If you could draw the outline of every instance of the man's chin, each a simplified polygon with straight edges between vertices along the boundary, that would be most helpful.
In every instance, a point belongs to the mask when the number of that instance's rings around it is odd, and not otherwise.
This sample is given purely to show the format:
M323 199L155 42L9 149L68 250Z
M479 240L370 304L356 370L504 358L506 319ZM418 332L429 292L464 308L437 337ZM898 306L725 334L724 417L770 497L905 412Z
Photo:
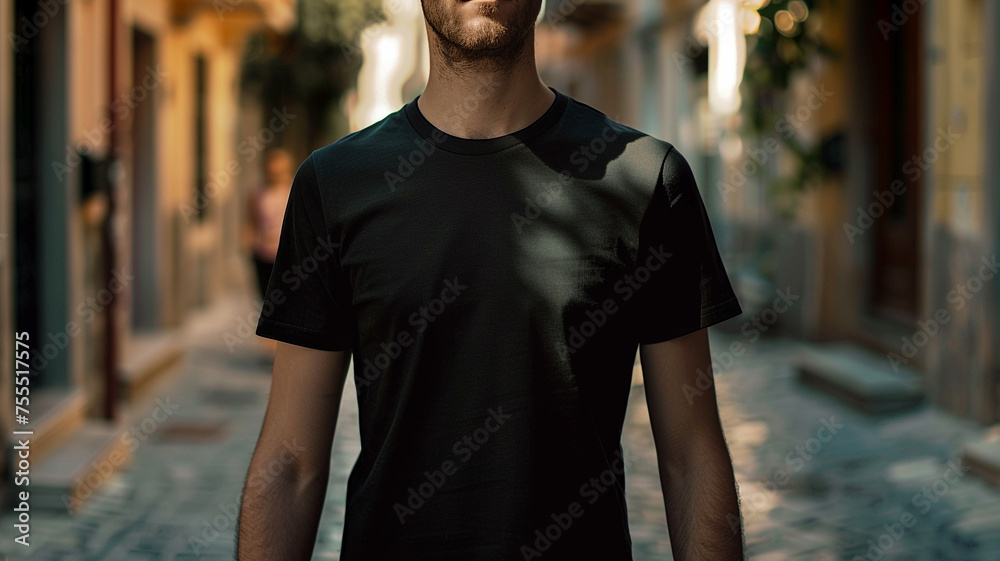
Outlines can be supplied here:
M471 21L466 22L459 44L466 49L473 50L482 50L486 51L500 49L509 41L510 28L503 22L486 16L478 17Z
M481 61L495 58L499 62L512 62L512 58L525 48L526 34L531 28L521 31L524 14L520 13L519 2L512 0L444 0L444 2L454 2L451 9L438 5L442 12L432 12L428 22L444 49L446 58L455 61ZM451 10L451 15L442 15L437 26L433 16Z

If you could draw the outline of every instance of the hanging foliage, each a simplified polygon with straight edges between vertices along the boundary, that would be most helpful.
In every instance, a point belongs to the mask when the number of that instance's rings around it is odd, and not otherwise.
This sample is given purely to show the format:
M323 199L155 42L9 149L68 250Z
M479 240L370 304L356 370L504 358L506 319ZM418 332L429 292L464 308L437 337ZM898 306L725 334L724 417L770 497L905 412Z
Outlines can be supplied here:
M765 135L774 136L782 142L790 155L796 159L794 172L771 183L768 187L768 192L780 214L789 218L794 212L797 195L837 170L840 136L831 136L813 144L806 144L798 134L774 134L787 114L787 94L793 79L797 74L810 71L810 66L819 59L838 57L839 53L824 42L821 31L823 12L837 9L838 0L773 0L758 10L762 20L758 32L747 38L750 42L743 83L747 127L759 137Z
M257 96L264 107L298 106L310 116L307 145L320 146L336 134L330 131L328 115L337 108L344 93L354 86L361 63L360 35L367 26L384 19L381 0L297 0L297 26L288 34L281 35L268 30L252 35L247 44L242 63L241 86L245 94Z

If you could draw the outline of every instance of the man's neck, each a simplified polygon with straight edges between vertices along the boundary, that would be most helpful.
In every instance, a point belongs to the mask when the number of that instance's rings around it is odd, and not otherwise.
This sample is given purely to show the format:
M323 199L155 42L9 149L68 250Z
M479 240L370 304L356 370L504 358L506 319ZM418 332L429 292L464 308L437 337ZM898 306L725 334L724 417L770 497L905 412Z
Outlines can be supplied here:
M449 63L435 46L432 38L430 49L430 70L428 82L417 103L421 114L434 126L451 135L462 138L477 139L495 138L523 129L541 117L554 101L555 95L541 80L538 75L534 57L533 39L526 44L525 51L508 65L501 67L495 64L482 63L465 65Z

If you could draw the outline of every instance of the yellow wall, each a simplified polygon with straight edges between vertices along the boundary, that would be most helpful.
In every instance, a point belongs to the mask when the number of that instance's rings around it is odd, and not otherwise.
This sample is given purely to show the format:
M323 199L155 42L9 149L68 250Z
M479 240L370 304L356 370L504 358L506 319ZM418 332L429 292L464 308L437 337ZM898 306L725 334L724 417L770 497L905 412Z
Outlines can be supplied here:
M985 135L982 116L985 111L983 96L985 80L983 64L983 0L951 0L935 4L934 24L928 27L938 62L928 64L932 92L927 131L928 145L939 127L952 127L961 136L952 148L943 153L936 163L932 175L931 220L963 237L979 239L984 235L984 214L987 210L983 184Z
M223 215L238 207L234 198L240 178L227 173L231 161L239 161L236 151L237 141L239 51L227 44L218 19L213 12L203 13L197 19L167 36L161 54L170 75L170 97L164 108L164 121L169 123L164 158L172 164L163 167L161 181L167 190L163 198L162 219L168 224L179 219L181 225L189 231L184 240L185 263L174 265L186 270L196 269L199 260L211 268L202 272L206 286L205 300L210 300L222 292L232 275L223 274L223 257L234 250L235 234L223 232ZM195 102L194 93L195 57L200 53L206 57L208 68L206 170L209 175L219 178L212 183L220 188L210 190L206 217L202 223L184 218L198 203L194 197L194 167L193 150ZM185 287L189 298L195 298L194 284Z
M0 48L0 311L0 358L0 399L4 405L0 410L0 429L7 435L11 429L11 416L8 404L13 403L13 352L12 287L13 210L12 121L13 52L9 42L4 41ZM12 30L13 3L1 3L0 8L0 36L7 37Z
M236 195L240 178L225 171L237 159L238 77L240 57L246 33L264 22L255 11L259 6L288 4L287 0L245 3L249 8L220 17L208 2L183 21L174 20L174 0L120 0L118 4L117 41L114 65L117 71L115 92L109 92L110 0L69 3L66 8L66 141L50 136L52 142L65 142L70 150L86 144L99 159L108 154L113 126L124 173L115 199L117 228L116 269L135 274L132 256L132 130L134 110L129 104L156 104L149 110L156 124L155 227L159 300L162 304L159 328L179 328L192 306L210 303L241 278L234 273L240 207ZM98 291L105 288L100 268L93 257L100 254L100 227L107 206L98 203L81 206L71 190L66 262L70 313ZM211 198L205 219L183 220L184 208L196 206L194 168L195 56L202 53L208 62L206 172L229 180ZM95 321L81 337L71 338L72 381L96 401L101 394L100 352L104 334L102 325ZM133 82L133 32L135 27L154 38L157 67L163 74L151 88ZM117 297L117 316L121 359L126 356L132 335L130 327L131 286ZM9 91L3 90L3 131L10 128ZM8 177L3 179L4 210L10 198ZM74 177L66 178L67 190L78 183ZM12 155L8 146L2 150L4 159ZM2 77L10 77L8 60ZM11 226L0 216L0 228ZM11 53L5 42L4 55Z
M108 94L108 0L96 0L84 3L73 3L69 15L70 66L70 130L71 144L92 143L100 156L107 152L109 136L100 129L107 119L110 99L130 100L132 86L132 29L136 26L155 39L158 62L166 77L142 103L156 103L157 194L157 226L161 300L165 303L161 315L163 327L177 326L196 299L197 285L205 283L205 303L224 291L235 276L227 273L225 256L235 250L238 205L234 194L240 178L234 177L212 197L205 220L184 219L184 208L194 208L194 59L200 52L208 61L206 172L224 174L229 162L236 158L235 146L238 109L238 70L243 37L254 25L260 25L260 20L247 11L228 13L222 19L210 6L195 13L194 17L177 25L171 18L171 0L125 0L120 3L117 90L113 98ZM126 164L124 185L117 200L122 231L130 233L131 169ZM121 120L112 118L118 134L119 151L127 163L131 148L131 111L125 111ZM131 242L126 234L119 242L120 268L130 268ZM121 301L119 324L127 325L130 295L125 293ZM84 266L80 262L72 268L79 271ZM130 335L126 329L121 335L125 340ZM197 262L208 265L200 271ZM76 300L84 296L79 289Z
M994 253L992 206L996 187L985 185L987 132L984 115L990 114L985 104L986 72L985 63L984 26L993 24L985 17L984 0L956 0L933 3L933 23L927 27L928 53L927 71L930 88L923 145L931 149L941 129L950 129L959 136L953 145L938 156L927 182L924 266L924 317L938 308L946 309L951 319L946 329L927 346L925 382L935 403L955 413L986 422L998 421L996 358L991 295L995 278L982 283L988 290L977 290L961 307L948 297L957 286L980 281L976 274L984 259Z

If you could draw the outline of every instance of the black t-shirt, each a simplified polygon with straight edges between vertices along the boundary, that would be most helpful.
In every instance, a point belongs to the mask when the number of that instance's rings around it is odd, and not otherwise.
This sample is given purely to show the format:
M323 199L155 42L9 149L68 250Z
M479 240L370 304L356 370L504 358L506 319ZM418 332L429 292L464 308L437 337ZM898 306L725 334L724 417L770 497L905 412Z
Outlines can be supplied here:
M668 340L737 316L741 311L718 253L709 220L689 165L670 144L613 121L602 113L553 89L557 97L546 113L528 127L504 137L482 140L455 138L435 128L420 113L415 99L378 123L313 152L296 173L284 219L278 252L256 334L323 351L351 349L360 415L361 451L349 477L341 558L345 561L403 559L461 560L578 559L631 560L631 546L626 509L621 435L638 344Z

